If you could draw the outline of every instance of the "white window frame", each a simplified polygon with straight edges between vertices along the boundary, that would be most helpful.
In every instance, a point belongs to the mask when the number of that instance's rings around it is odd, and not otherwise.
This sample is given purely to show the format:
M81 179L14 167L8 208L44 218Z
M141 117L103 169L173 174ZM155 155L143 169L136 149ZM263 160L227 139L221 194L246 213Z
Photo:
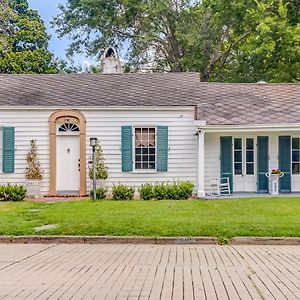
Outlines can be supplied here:
M155 125L134 125L133 128L133 133L132 142L133 148L132 146L133 158L133 173L157 173L157 126ZM137 129L138 128L148 128L146 129L154 128L155 130L155 168L153 169L136 169L136 155L135 150L136 152L135 141L135 129Z
M300 174L300 167L299 169L299 173L293 173L293 163L296 162L294 163L299 163L300 165L300 160L298 161L293 161L293 150L298 150L299 154L300 157L300 137L298 136L291 136L291 155L290 153L291 157L291 164L290 169L291 167L290 174L293 175L299 176ZM293 139L299 139L299 149L294 149L293 146Z

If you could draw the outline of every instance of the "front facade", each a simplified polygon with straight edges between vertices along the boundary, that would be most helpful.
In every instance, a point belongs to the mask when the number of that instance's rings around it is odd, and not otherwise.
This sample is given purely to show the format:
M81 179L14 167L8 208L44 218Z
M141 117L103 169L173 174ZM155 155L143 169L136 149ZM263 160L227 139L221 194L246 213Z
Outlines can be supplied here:
M92 151L88 141L92 137L97 137L102 147L109 176L105 183L108 188L120 183L138 188L145 183L157 183L179 181L192 181L195 185L195 193L201 198L210 192L212 180L228 178L232 192L268 193L270 189L266 173L278 168L285 173L280 182L280 193L300 192L300 105L300 85L268 85L254 84L250 85L200 84L198 73L177 73L171 74L85 75L0 75L0 184L14 183L25 184L26 155L31 140L35 138L38 148L38 155L44 175L41 185L41 194L53 196L65 194L80 195L88 195L91 188L91 181L88 176Z

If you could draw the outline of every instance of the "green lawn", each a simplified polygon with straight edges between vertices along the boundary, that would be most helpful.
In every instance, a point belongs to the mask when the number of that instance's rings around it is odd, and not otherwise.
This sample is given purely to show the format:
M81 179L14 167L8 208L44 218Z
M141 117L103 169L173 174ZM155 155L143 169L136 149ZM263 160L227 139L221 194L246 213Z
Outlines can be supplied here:
M37 234L33 227L48 224L57 224L58 228L39 232L39 234L50 235L94 235L145 236L214 236L224 239L236 236L300 236L300 198L248 198L250 199L202 201L193 200L185 201L134 201L124 202L106 201L96 202L88 201L61 203L52 204L27 202L17 203L0 202L0 235L32 235Z

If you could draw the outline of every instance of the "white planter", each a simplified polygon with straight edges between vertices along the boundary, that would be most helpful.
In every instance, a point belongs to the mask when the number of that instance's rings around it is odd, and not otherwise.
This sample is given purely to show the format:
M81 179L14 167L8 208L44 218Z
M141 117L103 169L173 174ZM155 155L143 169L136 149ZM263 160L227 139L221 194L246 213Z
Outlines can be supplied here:
M279 178L283 177L284 175L284 173L278 174L272 174L266 173L266 176L269 178L270 182L270 194L273 195L279 195Z
M26 182L27 196L31 198L35 198L40 196L40 181L38 180L27 180Z

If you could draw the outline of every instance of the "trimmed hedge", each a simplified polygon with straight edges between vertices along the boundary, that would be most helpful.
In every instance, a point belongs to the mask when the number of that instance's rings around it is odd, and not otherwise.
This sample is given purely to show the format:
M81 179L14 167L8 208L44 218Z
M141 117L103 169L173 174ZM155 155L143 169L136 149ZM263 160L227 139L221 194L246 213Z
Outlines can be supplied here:
M102 200L106 199L107 189L104 187L98 187L96 190L96 200ZM91 198L93 198L94 197L93 190L91 190L90 193Z
M119 201L122 200L132 200L134 195L134 191L135 191L133 187L129 187L121 184L119 185L114 185L112 191L112 199L115 200Z
M191 197L194 188L194 184L190 182L180 182L178 183L163 183L155 185L148 184L142 185L142 186L139 190L141 199L144 200L172 200L187 199Z
M7 184L9 185L1 185L0 188L0 201L23 201L26 197L27 192L25 187L21 185L13 185Z

